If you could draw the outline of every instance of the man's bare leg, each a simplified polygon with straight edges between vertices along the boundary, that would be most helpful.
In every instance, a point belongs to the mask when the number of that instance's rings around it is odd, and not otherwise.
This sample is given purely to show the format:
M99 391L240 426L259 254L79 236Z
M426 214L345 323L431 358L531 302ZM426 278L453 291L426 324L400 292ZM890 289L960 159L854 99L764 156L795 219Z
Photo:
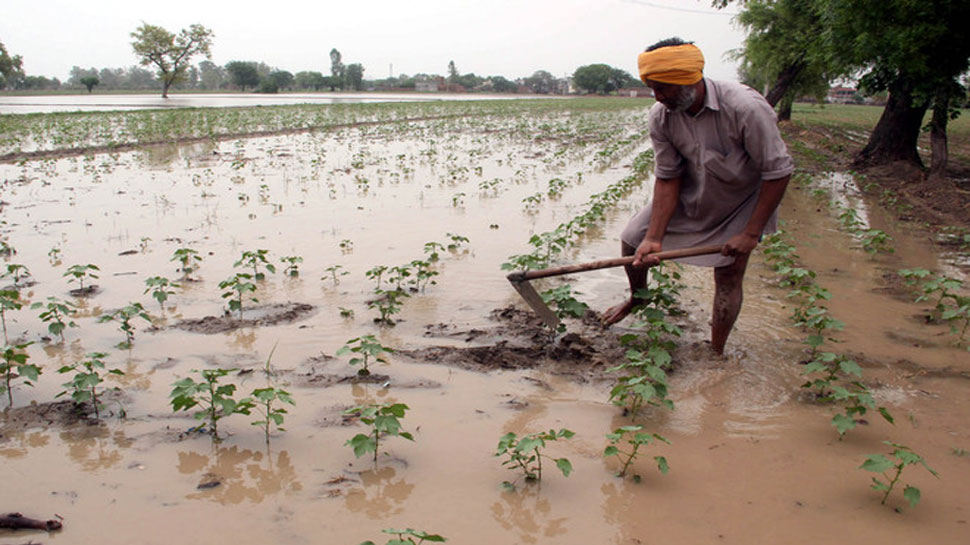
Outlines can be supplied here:
M626 317L640 301L634 297L636 291L646 287L648 266L635 268L628 265L625 268L629 283L631 292L630 298L622 303L611 307L604 312L601 320L604 325L611 325L620 321ZM621 256L631 256L635 254L636 249L621 241Z
M716 354L722 355L728 337L732 330L740 311L743 299L743 279L750 254L743 254L735 257L734 263L728 266L718 267L714 269L715 289L712 319L712 332L711 340L712 348Z

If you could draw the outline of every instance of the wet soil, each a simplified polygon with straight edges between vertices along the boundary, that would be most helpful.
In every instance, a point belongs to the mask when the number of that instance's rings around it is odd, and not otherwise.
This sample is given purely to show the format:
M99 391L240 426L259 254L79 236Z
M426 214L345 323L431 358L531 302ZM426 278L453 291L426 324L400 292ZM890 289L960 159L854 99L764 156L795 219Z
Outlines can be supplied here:
M228 314L228 310L223 316L208 316L198 319L189 319L181 320L171 327L195 333L210 334L224 333L242 328L277 325L292 323L305 318L314 311L314 307L306 303L285 303L279 304L256 306L246 309L247 314L256 314L258 317L248 318L238 318Z

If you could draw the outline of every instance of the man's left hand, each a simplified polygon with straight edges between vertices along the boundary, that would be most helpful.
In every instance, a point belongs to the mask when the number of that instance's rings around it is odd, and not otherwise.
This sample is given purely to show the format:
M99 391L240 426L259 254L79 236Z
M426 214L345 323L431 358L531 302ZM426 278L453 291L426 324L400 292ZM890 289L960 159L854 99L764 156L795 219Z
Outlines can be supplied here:
M759 237L750 235L746 233L739 233L728 240L721 249L721 254L727 256L734 256L748 254L758 245Z

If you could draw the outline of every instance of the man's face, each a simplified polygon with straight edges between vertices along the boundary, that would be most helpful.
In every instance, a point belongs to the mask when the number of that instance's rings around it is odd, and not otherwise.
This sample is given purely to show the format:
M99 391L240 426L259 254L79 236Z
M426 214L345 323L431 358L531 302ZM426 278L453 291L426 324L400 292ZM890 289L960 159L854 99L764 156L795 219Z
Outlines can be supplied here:
M662 103L669 111L676 112L682 112L687 110L693 104L697 97L696 89L690 85L680 85L658 82L648 79L645 84L652 90L657 101Z

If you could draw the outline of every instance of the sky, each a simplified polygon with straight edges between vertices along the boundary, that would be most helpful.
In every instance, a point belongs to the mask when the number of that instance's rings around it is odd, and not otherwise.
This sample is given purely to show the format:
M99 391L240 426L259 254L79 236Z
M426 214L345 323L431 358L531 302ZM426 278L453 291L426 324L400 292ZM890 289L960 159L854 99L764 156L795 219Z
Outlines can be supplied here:
M139 63L130 46L130 35L143 21L176 32L196 22L214 31L212 61L221 66L232 60L260 62L295 73L306 69L329 73L331 48L338 48L345 64L360 63L365 67L365 80L420 73L445 75L450 60L462 74L471 72L480 76L501 75L511 79L528 76L541 69L561 78L586 64L605 63L637 75L636 55L654 42L674 35L696 43L706 56L705 76L736 81L736 65L725 53L740 46L744 35L733 23L734 5L721 12L710 7L710 0L278 0L255 2L247 0L128 0L3 0L0 39L9 53L22 55L26 74L67 79L72 67L123 68Z

